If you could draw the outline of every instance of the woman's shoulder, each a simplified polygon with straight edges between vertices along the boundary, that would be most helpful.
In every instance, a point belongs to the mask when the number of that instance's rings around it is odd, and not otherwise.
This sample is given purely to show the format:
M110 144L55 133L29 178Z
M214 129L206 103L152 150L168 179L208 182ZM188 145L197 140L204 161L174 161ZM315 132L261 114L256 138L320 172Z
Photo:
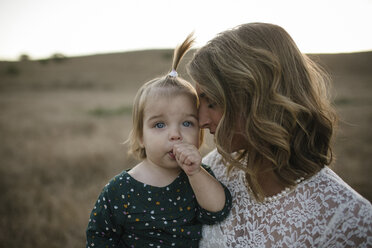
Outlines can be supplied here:
M317 195L321 198L323 202L327 202L333 210L340 212L345 212L346 209L353 209L356 211L349 212L355 214L362 214L366 210L370 211L369 215L372 219L372 207L371 203L352 188L331 169L328 167L322 168L322 170L306 183L305 182L306 187L312 191L312 196ZM361 211L357 211L358 208Z
M352 188L335 173L334 171L327 167L325 167L307 183L308 187L314 187L312 199L317 199L318 204L325 207L323 216L331 218L328 221L327 228L323 234L325 242L325 246L333 246L326 243L330 243L345 239L349 242L353 241L356 244L362 241L372 233L372 207L371 203Z
M352 199L359 201L364 202L370 205L371 205L369 201L367 200L357 192L340 177L330 168L328 167L324 167L319 173L319 181L323 186L323 190L326 192L337 192L338 194L337 195L341 197L339 198L344 198L344 201L349 201Z

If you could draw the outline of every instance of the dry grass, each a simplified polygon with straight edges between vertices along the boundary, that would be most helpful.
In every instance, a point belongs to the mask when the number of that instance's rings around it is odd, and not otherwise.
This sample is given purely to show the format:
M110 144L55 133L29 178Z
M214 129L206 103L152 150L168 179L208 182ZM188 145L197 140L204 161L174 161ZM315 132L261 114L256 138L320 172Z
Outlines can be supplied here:
M126 146L121 144L127 137L131 124L130 108L135 92L141 84L152 77L167 72L172 52L166 50L100 55L68 59L58 63L50 61L47 64L29 61L16 63L0 62L0 135L1 139L0 148L0 240L1 247L36 247L40 248L85 247L85 231L91 209L102 187L112 176L137 163L126 156ZM371 147L372 134L369 130L372 123L372 74L366 65L372 64L372 53L359 54L327 55L317 56L331 71L335 80L335 92L337 107L342 120L335 147L337 158L334 168L347 182L368 199L372 200L372 184L369 178L372 174ZM212 148L211 137L207 136L209 147L203 147L203 155Z
M1 206L1 227L0 242L6 247L84 247L84 230L87 224L88 214L93 205L98 192L111 177L134 162L125 157L125 148L122 144L128 131L123 127L130 126L130 116L126 115L103 118L92 115L89 111L95 105L99 106L109 98L112 105L126 94L108 93L64 92L30 92L1 94L1 107L7 111L1 117L1 176L0 181L2 185Z

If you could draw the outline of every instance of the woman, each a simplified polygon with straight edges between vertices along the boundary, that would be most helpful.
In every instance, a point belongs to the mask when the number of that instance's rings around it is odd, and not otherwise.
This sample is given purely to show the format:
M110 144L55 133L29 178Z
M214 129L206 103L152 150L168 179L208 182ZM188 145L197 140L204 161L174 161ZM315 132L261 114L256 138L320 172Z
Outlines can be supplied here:
M201 247L366 247L372 245L372 207L370 203L351 188L328 167L332 160L331 144L336 124L336 115L329 102L327 93L328 79L322 71L305 55L301 53L292 39L284 29L276 25L263 23L249 23L226 31L218 35L197 51L188 66L188 71L195 82L197 91L200 98L199 123L202 128L208 128L214 136L217 149L205 157L203 162L211 166L217 178L230 189L233 199L232 211L226 220L216 225L204 227Z

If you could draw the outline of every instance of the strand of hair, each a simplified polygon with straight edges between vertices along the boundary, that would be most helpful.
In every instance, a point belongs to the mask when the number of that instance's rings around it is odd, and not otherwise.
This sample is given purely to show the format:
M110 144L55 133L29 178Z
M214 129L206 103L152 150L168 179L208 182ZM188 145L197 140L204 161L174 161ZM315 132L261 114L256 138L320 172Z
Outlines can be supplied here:
M176 70L182 58L195 42L195 38L193 37L194 33L193 31L192 33L190 33L182 44L176 47L173 57L172 70Z

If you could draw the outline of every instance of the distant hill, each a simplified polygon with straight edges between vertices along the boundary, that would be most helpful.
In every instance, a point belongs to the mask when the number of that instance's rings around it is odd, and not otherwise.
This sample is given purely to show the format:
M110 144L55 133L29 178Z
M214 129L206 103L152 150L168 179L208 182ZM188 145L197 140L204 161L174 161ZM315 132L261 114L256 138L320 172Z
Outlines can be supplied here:
M85 89L126 89L135 90L146 81L156 76L163 75L169 71L172 59L173 51L168 49L162 50L149 50L119 53L95 55L78 57L48 59L35 61L5 62L0 62L0 89L54 89L58 88ZM372 52L353 53L347 54L309 54L310 57L319 62L329 71L333 74L361 73L371 75L372 56ZM191 51L186 56L179 68L180 75L189 79L184 68L184 64L191 58L193 51Z
M148 50L144 51L138 51L121 53L96 55L34 61L6 62L0 62L0 87L9 89L26 88L44 89L55 88L91 89L136 88L151 78L162 75L168 72L170 68L173 54L173 50Z
M314 60L325 66L327 70L336 74L347 74L351 72L354 73L359 73L368 74L372 75L372 51L367 52L350 53L330 54L307 54Z

